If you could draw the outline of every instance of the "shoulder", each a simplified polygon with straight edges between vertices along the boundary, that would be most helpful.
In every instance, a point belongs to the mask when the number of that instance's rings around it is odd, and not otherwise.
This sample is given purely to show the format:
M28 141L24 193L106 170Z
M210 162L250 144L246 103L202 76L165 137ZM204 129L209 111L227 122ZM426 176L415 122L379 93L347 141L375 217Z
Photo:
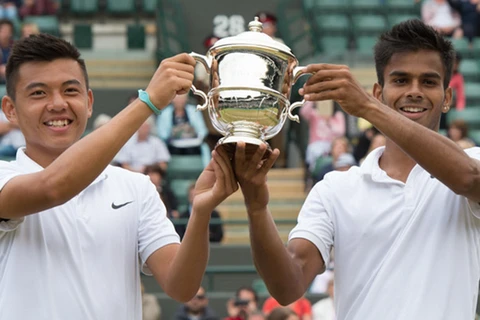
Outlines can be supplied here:
M150 181L149 177L144 174L137 172L132 171L122 168L118 166L109 165L104 171L110 181L117 183L123 182L124 183L132 183L136 185L141 184L146 184Z

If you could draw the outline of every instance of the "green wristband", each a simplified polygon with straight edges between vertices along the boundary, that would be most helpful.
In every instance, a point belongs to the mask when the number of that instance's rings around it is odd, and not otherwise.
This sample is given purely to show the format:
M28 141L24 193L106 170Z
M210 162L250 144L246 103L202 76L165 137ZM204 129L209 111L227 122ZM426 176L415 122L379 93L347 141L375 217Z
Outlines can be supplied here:
M156 107L155 106L151 101L147 92L141 89L139 89L138 92L139 99L143 102L157 115L161 113L161 110Z

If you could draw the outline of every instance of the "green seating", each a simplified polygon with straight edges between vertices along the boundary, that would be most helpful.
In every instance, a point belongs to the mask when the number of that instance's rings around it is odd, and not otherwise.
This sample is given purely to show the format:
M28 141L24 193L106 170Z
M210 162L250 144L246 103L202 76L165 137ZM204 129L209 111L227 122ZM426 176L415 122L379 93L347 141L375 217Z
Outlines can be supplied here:
M407 0L386 0L385 3L385 9L388 12L408 13L411 14L418 13L419 11L419 4L417 4L412 0L413 1Z
M385 31L388 27L387 22L382 15L364 14L357 14L352 17L352 22L353 30L354 34L359 35L377 35Z
M73 40L76 47L80 49L91 49L93 46L93 35L92 28L90 24L75 24L73 28Z
M478 61L474 59L465 59L463 60L462 60L459 67L459 71L464 77L466 82L479 81L480 79L480 66Z
M168 179L186 179L193 180L197 179L200 174L204 168L201 156L199 155L172 155L168 165L167 174Z
M0 98L4 98L2 97L6 95L6 85L2 84L4 85L0 85Z
M383 10L383 3L380 2L380 0L350 0L350 5L352 9L353 12L358 13L368 12L369 13L381 13Z
M392 27L397 24L404 21L412 19L417 19L421 18L417 15L411 14L390 14L387 16L388 26L388 27Z
M342 56L348 50L349 42L349 38L344 36L344 37L340 36L334 37L336 36L325 36L319 39L319 44L322 51L325 55L332 57Z
M447 114L447 125L451 125L449 124L454 120L459 119L463 119L467 124L469 128L469 130L480 130L480 108L478 107L474 107L470 108L468 107L461 111L454 110L450 110Z
M480 83L468 83L468 81L465 85L465 93L467 102L467 106L472 105L479 105L480 103Z
M374 51L374 47L377 41L378 36L360 36L356 38L356 54L362 58L372 58L373 60Z
M318 12L341 12L343 13L348 12L349 6L349 1L347 0L315 0L311 1L304 1L304 6L305 8L310 7L310 9L314 9ZM306 2L309 4L305 5L305 3Z
M141 24L130 24L127 28L127 48L130 49L145 49L145 26Z
M473 140L477 146L480 145L480 129L475 129L473 130L469 130L469 138Z
M142 3L142 11L147 14L150 15L154 15L156 10L158 0L143 0Z
M107 12L114 14L132 14L132 16L135 12L135 0L107 0L107 4L106 9L107 7Z
M58 17L55 15L46 15L42 16L26 16L23 21L25 23L32 23L37 25L41 33L47 33L56 36L60 36L60 31Z
M93 15L99 12L99 7L98 0L70 0L70 11L72 14L79 15Z
M350 29L350 22L348 16L344 14L321 14L315 16L315 22L317 27L320 34L326 34L330 35L337 34L348 36Z
M189 208L188 207L188 190L191 184L195 182L195 180L189 179L169 179L170 187L172 191L175 195L177 199L178 203L178 212L182 212Z

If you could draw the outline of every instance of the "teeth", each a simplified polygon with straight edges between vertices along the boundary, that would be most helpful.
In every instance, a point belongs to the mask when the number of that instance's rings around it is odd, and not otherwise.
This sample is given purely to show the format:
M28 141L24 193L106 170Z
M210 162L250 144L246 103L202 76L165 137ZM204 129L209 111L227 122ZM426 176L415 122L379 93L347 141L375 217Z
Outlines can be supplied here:
M422 112L425 110L422 108L409 107L405 107L401 109L404 111L413 113Z
M68 120L55 120L51 121L48 121L47 124L48 126L59 127L63 127L68 125Z

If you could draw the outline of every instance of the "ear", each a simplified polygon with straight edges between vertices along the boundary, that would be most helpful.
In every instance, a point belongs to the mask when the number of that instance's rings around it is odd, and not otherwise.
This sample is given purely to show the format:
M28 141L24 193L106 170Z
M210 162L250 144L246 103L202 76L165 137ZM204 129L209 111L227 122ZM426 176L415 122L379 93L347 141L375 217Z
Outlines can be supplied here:
M1 104L2 110L9 122L18 126L18 120L17 118L15 105L13 100L7 95L6 95L2 98L2 102Z
M445 113L447 113L450 109L453 97L453 91L451 87L448 87L445 91L444 103L442 108L442 112Z
M94 100L93 91L90 89L89 88L87 93L88 103L88 117L89 119L92 115L93 106Z
M373 96L378 100L383 103L383 88L379 83L375 83L373 87Z

